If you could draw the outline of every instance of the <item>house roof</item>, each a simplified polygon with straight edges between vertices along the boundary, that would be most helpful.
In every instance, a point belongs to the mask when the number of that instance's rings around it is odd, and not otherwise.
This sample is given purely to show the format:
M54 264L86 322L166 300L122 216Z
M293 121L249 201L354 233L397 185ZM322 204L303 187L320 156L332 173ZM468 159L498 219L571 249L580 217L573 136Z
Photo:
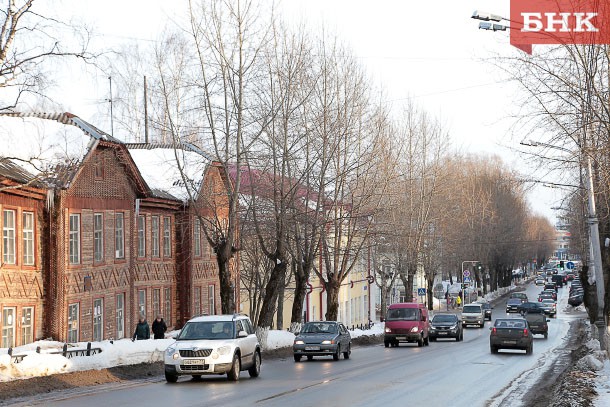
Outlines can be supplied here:
M27 171L22 167L18 165L10 159L4 157L0 157L0 176L11 180L16 182L20 184L30 184L33 186L40 187L41 183L37 180L35 176Z
M126 143L130 154L148 186L155 197L169 199L176 199L186 203L191 198L196 199L200 190L207 167L212 163L212 156L199 148L189 143L182 143L177 145L156 143Z

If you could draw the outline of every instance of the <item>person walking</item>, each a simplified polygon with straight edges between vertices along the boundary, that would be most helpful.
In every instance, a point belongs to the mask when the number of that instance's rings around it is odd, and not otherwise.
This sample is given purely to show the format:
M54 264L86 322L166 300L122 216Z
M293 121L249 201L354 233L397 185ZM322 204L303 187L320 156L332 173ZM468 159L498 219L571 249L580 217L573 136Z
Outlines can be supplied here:
M461 302L461 296L458 296L456 299L457 307L460 308L461 304L462 300Z
M132 341L139 340L150 339L150 329L148 324L144 315L140 314L139 320L132 338Z
M159 314L153 322L152 325L152 331L154 335L154 339L164 339L164 335L167 330L167 326L161 315Z

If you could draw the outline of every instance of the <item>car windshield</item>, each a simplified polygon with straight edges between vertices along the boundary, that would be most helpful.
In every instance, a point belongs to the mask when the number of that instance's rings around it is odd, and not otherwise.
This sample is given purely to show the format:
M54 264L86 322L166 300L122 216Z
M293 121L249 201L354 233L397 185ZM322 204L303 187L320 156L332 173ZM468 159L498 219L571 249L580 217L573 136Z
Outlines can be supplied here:
M463 313L480 313L481 311L481 306L467 305L463 307Z
M413 321L417 320L418 310L414 308L397 308L388 310L387 315L387 320L408 320Z
M521 320L511 319L505 319L499 320L499 319L495 321L495 327L500 328L525 328L525 322Z
M336 324L321 322L316 322L314 323L307 323L303 326L302 333L337 333L337 326Z
M234 338L234 333L233 322L227 321L208 321L204 322L189 322L183 327L176 340L201 340L230 339Z
M432 322L435 323L452 323L457 322L457 316L453 315L437 315L433 317Z
M510 304L520 304L521 302L522 301L518 298L513 298L509 299L507 303Z

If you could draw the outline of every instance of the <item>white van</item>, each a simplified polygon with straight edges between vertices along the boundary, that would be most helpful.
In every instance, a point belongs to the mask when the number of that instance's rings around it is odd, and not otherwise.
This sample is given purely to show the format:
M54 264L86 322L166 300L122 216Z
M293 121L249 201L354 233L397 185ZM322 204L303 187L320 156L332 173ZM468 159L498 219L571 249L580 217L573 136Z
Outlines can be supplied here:
M464 327L468 325L477 325L481 328L483 328L485 324L485 312L482 304L474 303L463 305L462 316L462 324Z

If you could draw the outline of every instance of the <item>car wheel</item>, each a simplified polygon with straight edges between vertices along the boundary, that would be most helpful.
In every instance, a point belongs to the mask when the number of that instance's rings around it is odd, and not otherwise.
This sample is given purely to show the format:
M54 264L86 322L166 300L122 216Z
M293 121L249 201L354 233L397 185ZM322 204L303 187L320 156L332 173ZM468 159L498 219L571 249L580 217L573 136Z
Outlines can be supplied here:
M333 355L333 359L334 361L338 361L340 357L341 351L340 345L337 345L337 347L336 351Z
M543 334L545 339L548 339L548 332L546 332Z
M529 345L525 350L526 350L526 355L531 355L533 352L533 345Z
M313 360L313 356L312 355L308 355L307 358L308 362L309 361Z
M348 359L350 358L351 350L351 344L348 344L348 350L344 352L343 353L344 359Z
M384 341L384 344L385 348L388 348L390 345L391 344L387 341Z
M174 374L175 373L170 373L166 371L165 374L166 381L169 383L176 383L178 379L178 375Z
M254 364L249 368L248 372L250 376L250 377L254 378L259 377L260 373L261 361L261 357L259 352L255 350L254 359Z
M302 357L301 355L294 354L294 361L296 362L300 362Z
M423 337L420 337L420 339L418 339L417 343L418 347L423 347L424 345L424 341Z
M430 337L429 340L433 342L434 342L438 339L435 337Z
M478 326L481 328L484 328L485 324L484 322Z
M429 346L429 336L425 338L424 339L424 344L425 346Z
M498 352L498 348L494 346L490 346L490 350L492 354L497 354Z
M233 361L231 368L227 375L228 380L233 381L237 381L239 380L240 370L240 362L238 354L234 354Z

